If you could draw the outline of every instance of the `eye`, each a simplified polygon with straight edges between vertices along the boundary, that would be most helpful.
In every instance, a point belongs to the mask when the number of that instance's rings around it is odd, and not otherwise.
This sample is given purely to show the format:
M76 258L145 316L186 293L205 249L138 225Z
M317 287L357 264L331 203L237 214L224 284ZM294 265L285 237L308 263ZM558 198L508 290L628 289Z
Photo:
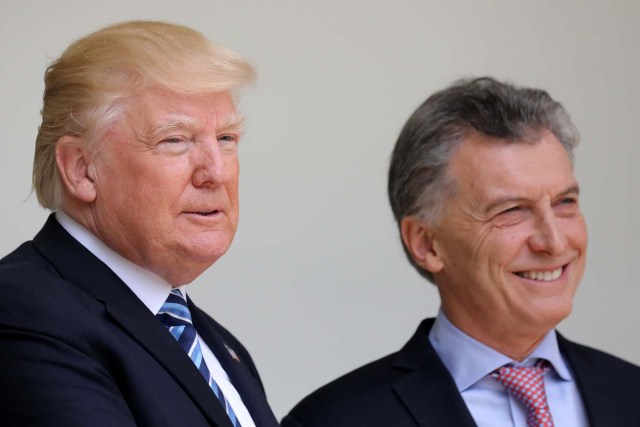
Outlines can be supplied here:
M182 136L171 136L163 139L156 145L156 149L164 153L172 155L176 155L181 154L187 151L189 146L188 144L187 144L190 140Z
M240 138L236 135L230 134L224 134L219 136L218 137L218 141L221 143L238 143Z
M577 203L577 199L574 197L566 197L560 200L560 204L567 205L572 205Z
M222 153L231 155L237 153L237 149L239 140L239 136L236 134L230 133L228 134L223 134L217 137L220 147Z
M507 214L521 211L522 210L521 206L516 205L503 210L498 214L500 215Z
M577 214L580 210L579 205L579 201L577 196L566 196L559 199L555 206L555 210L559 215L568 216Z
M523 205L519 204L518 205L508 206L505 207L496 214L493 218L493 223L495 226L500 228L509 226L513 226L519 223L528 217L530 213L530 209Z
M174 144L182 142L186 141L185 140L185 139L181 137L173 136L174 137L169 137L162 140L161 143L165 143Z
M574 209L578 207L578 197L576 196L566 196L559 199L558 200L555 204L558 207L562 209Z

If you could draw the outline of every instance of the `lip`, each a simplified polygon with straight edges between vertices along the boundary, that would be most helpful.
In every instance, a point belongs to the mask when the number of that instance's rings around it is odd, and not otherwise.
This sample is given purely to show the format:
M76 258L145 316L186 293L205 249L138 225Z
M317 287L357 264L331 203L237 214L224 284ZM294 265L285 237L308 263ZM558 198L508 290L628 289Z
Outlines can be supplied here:
M184 211L183 214L192 221L200 223L208 223L212 221L216 221L220 219L224 214L223 210L217 209L211 210Z
M559 265L552 267L537 268L535 267L528 269L511 272L517 277L528 282L533 283L540 284L555 283L567 277L571 262Z
M222 213L222 211L218 209L213 209L211 210L206 210L188 211L184 212L187 214L194 215L196 215L204 217L212 216L217 214Z

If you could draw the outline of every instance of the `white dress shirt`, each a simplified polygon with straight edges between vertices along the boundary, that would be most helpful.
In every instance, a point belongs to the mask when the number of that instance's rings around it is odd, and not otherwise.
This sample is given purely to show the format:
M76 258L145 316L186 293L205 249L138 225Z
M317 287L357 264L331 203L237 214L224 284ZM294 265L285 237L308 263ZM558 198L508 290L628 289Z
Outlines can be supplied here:
M170 294L172 286L159 276L134 264L121 256L111 249L93 234L61 211L56 211L56 219L68 233L112 270L134 293L155 316ZM197 334L201 346L204 360L213 378L223 392L237 417L243 427L256 427L239 394L231 382L227 374L216 357L203 339ZM179 287L186 296L186 289L188 285Z
M508 393L504 387L488 375L503 365L510 363L516 366L531 366L540 358L548 360L551 366L544 379L546 396L555 427L589 427L584 406L570 368L559 351L555 329L549 332L531 354L522 362L515 361L472 338L453 325L441 309L429 334L430 342L452 376L459 391L478 427L526 427L526 407Z

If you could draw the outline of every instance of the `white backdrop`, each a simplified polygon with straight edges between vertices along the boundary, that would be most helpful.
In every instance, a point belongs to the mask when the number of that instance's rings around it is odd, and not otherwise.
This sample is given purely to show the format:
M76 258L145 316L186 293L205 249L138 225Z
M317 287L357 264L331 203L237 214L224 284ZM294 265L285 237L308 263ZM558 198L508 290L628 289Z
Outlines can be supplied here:
M228 327L246 344L257 362L276 415L281 418L302 396L342 373L399 348L413 332L420 319L437 313L438 299L434 288L419 277L404 258L385 193L388 159L399 130L412 111L430 94L460 77L487 74L546 89L569 109L584 138L577 152L577 167L590 234L588 265L572 317L559 326L563 334L639 363L640 293L633 266L640 257L638 181L640 152L636 129L640 114L640 4L637 0L581 1L442 0L346 1L181 0L39 1L2 0L0 36L0 114L3 138L0 162L0 256L34 235L47 216L30 193L30 174L46 65L73 40L107 24L128 19L161 19L189 25L212 39L251 58L260 72L257 84L241 101L240 107L248 118L248 129L241 146L241 224L230 252L195 282L190 292L203 308Z

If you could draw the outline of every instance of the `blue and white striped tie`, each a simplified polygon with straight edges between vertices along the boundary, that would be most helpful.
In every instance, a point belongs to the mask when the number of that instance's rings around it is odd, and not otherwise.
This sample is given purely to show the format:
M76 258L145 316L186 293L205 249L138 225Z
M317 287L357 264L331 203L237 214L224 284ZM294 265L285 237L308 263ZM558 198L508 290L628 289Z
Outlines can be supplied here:
M216 382L210 374L203 357L202 352L185 298L181 291L177 289L173 289L168 298L159 311L157 316L167 328L182 348L189 356L204 378L208 383L216 396L226 411L234 427L242 427L231 406Z

